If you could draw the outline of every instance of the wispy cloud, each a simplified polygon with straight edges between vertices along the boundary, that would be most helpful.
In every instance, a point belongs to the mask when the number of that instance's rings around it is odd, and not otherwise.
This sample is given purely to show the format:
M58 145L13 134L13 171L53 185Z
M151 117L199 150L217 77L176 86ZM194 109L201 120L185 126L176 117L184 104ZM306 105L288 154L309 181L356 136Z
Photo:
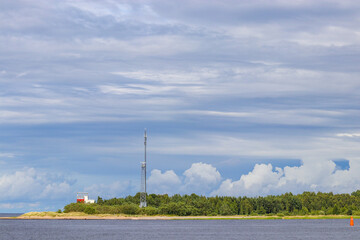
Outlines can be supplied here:
M0 152L0 158L12 158L16 155L15 154L11 153L4 153Z
M203 68L205 69L200 69L193 71L188 72L169 70L163 72L157 71L144 71L122 72L114 72L111 74L119 75L124 77L129 78L146 81L161 82L168 84L189 84L204 83L210 81L219 77L220 75L218 71L214 69L209 69Z
M350 137L351 138L356 137L360 137L360 133L338 133L340 134L336 134L336 136L341 137Z
M339 159L344 158L349 158L356 159L359 154L360 143L354 139L354 141L348 141L344 142L342 139L335 137L326 137L302 136L298 134L291 137L278 135L269 134L257 132L263 138L261 139L248 133L206 134L199 133L195 135L191 134L187 137L171 137L157 138L153 140L152 149L155 152L164 154L193 155L232 156L257 157L265 158L292 158L296 159L319 158Z
M221 174L210 188L202 191L190 181L186 190L203 192L228 189L230 194L251 184L260 193L284 191L296 186L289 183L308 177L313 183L305 182L306 189L338 190L342 182L347 186L359 160L359 78L359 21L360 3L351 0L297 1L210 1L206 2L185 0L181 2L158 0L142 1L48 1L4 1L0 10L1 47L0 57L0 141L3 181L18 177L26 182L15 184L34 188L37 196L57 195L54 189L76 190L66 179L52 181L45 173L57 171L89 173L87 177L80 175L78 181L87 183L76 187L107 196L135 193L138 189L133 182L139 177L138 160L142 151L141 132L144 127L150 128L149 149L155 168L169 171L153 171L153 184L161 192L173 190L157 184L162 178L169 178L177 186L185 185L185 170L199 182L205 179L200 172L218 177L216 166L230 158L235 159L232 169ZM302 159L305 163L298 168L275 169L271 159ZM340 170L331 175L332 159L350 159L350 173ZM307 175L307 168L322 167L328 171L323 174L329 185ZM31 203L40 202L39 208L49 207L34 197L25 188L24 195ZM119 165L126 177L123 184L113 173ZM242 164L254 166L258 163L250 173L243 174ZM16 198L7 182L4 196ZM113 179L96 181L99 172ZM205 160L212 166L199 165L202 170L195 171L198 163ZM28 165L34 172L18 169ZM227 174L241 178L228 180ZM273 179L273 183L267 185L265 178ZM286 180L286 187L282 188L279 184ZM295 181L289 179L292 174L297 176ZM266 165L260 165L263 159L268 160ZM115 159L104 163L104 159Z

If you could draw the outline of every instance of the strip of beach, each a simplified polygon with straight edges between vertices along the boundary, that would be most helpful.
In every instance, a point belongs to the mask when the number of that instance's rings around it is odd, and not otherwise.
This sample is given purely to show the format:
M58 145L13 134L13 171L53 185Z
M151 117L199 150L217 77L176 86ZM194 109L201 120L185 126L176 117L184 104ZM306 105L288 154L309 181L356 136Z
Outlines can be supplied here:
M293 216L279 216L275 215L271 216L249 216L243 215L221 216L157 216L129 215L98 214L91 215L80 212L63 213L51 212L30 212L17 217L0 217L0 219L38 219L49 220L55 219L72 220L261 220L282 219L286 220L293 219L350 219L350 216L346 215L315 215ZM353 216L353 218L360 218L360 216Z

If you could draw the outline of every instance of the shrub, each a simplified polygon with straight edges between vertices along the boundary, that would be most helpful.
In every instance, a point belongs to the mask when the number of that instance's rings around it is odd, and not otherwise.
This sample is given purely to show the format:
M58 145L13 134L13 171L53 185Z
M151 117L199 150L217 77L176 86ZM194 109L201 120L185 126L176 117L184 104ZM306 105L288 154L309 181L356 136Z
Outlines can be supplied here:
M319 213L319 215L326 215L325 211L320 210Z
M64 213L75 212L84 212L84 211L86 207L86 205L82 203L73 203L66 205L64 208Z
M94 207L90 206L86 206L84 210L84 213L89 214L95 214L96 211Z
M128 214L132 215L137 213L139 211L139 207L137 205L133 204L123 204L125 205L121 205L120 208L121 213Z
M156 215L160 212L159 211L157 208L153 207L145 207L147 208L143 208L144 213L143 211L143 213L150 216L155 215Z
M360 211L352 211L352 214L358 216L360 215Z

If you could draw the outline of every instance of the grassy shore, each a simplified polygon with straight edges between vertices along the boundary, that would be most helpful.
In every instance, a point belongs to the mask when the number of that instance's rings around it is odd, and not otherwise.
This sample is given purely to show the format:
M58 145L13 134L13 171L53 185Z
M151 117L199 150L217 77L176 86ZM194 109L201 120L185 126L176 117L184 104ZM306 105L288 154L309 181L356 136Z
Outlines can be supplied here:
M159 215L155 216L133 215L129 215L95 214L91 215L80 212L63 213L51 212L30 212L12 219L66 219L83 220L100 219L137 220L249 220L253 219L258 220L281 219L332 219L348 219L351 217L347 215L315 215L293 216L245 216L241 215L227 216L161 216ZM360 216L354 216L352 217L360 219Z

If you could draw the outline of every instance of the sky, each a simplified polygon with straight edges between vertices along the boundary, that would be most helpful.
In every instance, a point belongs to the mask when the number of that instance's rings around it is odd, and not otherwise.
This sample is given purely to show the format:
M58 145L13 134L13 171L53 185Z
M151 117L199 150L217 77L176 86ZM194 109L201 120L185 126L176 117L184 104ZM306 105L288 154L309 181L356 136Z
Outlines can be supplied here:
M144 153L143 136L145 127L148 132L148 193L187 194L194 193L209 196L263 196L271 194L300 193L304 191L346 193L360 189L360 78L360 5L359 1L261 0L248 1L242 0L184 0L180 1L148 0L57 1L53 0L0 0L0 212L55 211L76 200L76 192L87 191L92 199L123 197L140 191L140 166Z

